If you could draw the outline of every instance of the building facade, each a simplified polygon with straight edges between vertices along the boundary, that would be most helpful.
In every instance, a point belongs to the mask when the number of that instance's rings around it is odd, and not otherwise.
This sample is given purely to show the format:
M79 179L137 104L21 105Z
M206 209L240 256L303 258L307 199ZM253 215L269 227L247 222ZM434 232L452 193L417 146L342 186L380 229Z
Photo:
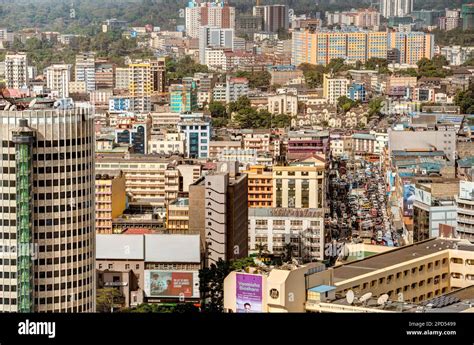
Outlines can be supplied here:
M4 248L18 247L22 249L2 254L2 267L0 308L1 312L95 312L95 280L94 263L95 259L94 188L94 115L91 109L86 107L76 107L69 109L50 109L0 112L0 129L3 158L0 162L2 169L2 176L0 217L2 221L0 242Z

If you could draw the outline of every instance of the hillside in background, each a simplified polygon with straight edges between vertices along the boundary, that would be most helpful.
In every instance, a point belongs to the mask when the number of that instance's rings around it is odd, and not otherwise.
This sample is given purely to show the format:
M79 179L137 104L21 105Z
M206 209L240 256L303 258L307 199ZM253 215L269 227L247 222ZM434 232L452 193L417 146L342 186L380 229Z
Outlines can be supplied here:
M186 6L187 0L74 0L72 8L70 0L0 0L0 26L15 30L34 27L68 33L92 33L99 28L90 26L109 18L115 18L126 21L133 25L142 25L151 23L164 29L173 29L178 24L184 24L184 18L180 17L180 10ZM262 0L261 4L286 4L295 11L295 14L305 13L313 15L318 12L341 10L348 10L352 8L365 7L378 1L362 0L345 1L341 0ZM415 9L440 9L458 7L463 3L467 3L470 1L452 0L415 0ZM256 0L230 0L230 3L241 13L250 12Z

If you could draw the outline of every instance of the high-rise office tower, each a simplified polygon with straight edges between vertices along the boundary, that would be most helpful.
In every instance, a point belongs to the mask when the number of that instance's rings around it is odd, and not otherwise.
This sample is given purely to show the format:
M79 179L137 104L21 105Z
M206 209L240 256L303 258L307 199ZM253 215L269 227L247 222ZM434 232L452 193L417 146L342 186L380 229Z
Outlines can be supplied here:
M28 72L27 55L24 53L20 53L16 54L7 54L5 57L5 72L6 86L9 88L13 88L17 89L22 87L26 85L28 81Z
M221 162L215 171L198 180L189 187L189 230L201 233L202 248L205 253L205 265L216 263L219 259L230 260L246 257L248 253L248 189L247 174L238 174L238 164L234 162L225 163Z
M0 254L1 273L0 278L0 312L93 312L95 308L95 279L94 168L94 115L88 106L64 109L43 108L20 111L0 111L0 177L2 181L0 188L0 244L4 250Z
M403 17L409 15L413 10L413 0L380 0L380 11L382 15L386 18L393 17Z
M200 27L207 26L222 28L235 28L235 8L228 5L225 0L220 0L213 2L207 2L199 3L193 0L189 2L185 10L185 18L186 32L187 36L194 38L199 38L199 31Z
M470 30L474 29L474 3L468 3L462 5L461 15L462 19L463 26L463 30Z
M289 13L288 6L284 5L267 5L263 6L254 6L253 11L253 15L258 17L262 17L263 23L263 31L268 32L276 32L280 29L288 30L289 26Z
M46 76L47 86L52 92L56 96L61 98L65 98L69 97L69 83L71 80L71 75L72 65L64 64L55 64L46 68L45 71Z
M234 41L234 29L225 29L213 27L206 26L200 28L199 41L199 49L200 63L205 65L205 54L206 48L220 48L233 49Z
M76 55L75 74L75 81L84 82L87 93L93 91L96 89L95 70L95 53L91 52L87 52L89 53L84 53Z

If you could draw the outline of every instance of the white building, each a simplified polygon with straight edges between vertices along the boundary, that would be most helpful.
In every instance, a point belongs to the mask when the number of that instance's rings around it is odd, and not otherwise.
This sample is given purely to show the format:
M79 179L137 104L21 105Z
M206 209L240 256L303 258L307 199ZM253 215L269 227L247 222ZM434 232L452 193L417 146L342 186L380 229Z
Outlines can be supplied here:
M293 116L297 115L298 111L298 97L294 95L286 94L277 95L268 97L268 111L271 113L276 115L281 114L285 114Z
M87 92L94 91L95 89L95 53L91 52L76 55L75 76L75 81L81 82L85 83Z
M320 260L324 260L324 211L321 209L300 209L278 208L249 208L249 251L255 253L268 251L266 252L277 254L285 254L285 245L292 244L294 257L300 258L305 261Z
M18 89L23 87L27 85L28 81L28 68L27 57L26 53L20 53L16 54L7 54L5 57L5 71L6 87Z
M460 181L460 185L459 196L456 197L457 213L457 233L463 238L467 239L471 241L474 240L474 182L466 181Z
M153 135L148 142L148 154L155 154L174 155L172 154L184 155L185 151L185 134L181 133L165 133L162 135Z
M186 33L188 37L195 38L199 38L199 29L204 26L211 26L221 28L235 28L235 8L227 5L224 1L206 2L199 3L194 0L188 2L188 6L185 10L185 21Z
M413 0L380 0L380 11L382 15L386 18L393 17L403 17L409 15L413 10Z
M127 90L129 87L129 69L126 67L117 67L115 70L115 87L116 89L120 89Z
M445 56L450 65L461 65L468 60L470 56L474 51L474 47L452 46L445 46L447 47L442 47L440 50L441 55Z
M204 64L208 66L211 70L224 71L224 72L228 70L228 61L226 51L224 48L206 48L205 51Z
M207 158L209 154L209 145L211 138L211 119L205 116L201 113L195 113L191 114L180 114L180 121L177 126L179 132L184 133L186 142L186 156L189 158Z
M206 64L205 57L206 48L223 48L231 50L235 49L234 48L234 29L228 28L227 29L215 27L206 26L200 28L199 33L199 48L200 64Z
M249 89L249 83L248 79L244 78L232 78L228 76L226 84L226 100L225 98L226 103L233 102L237 101L240 97L248 95Z
M69 82L71 81L71 77L72 65L68 64L55 64L46 68L45 70L47 86L52 92L55 97L65 98L69 97Z
M349 80L345 78L337 77L332 76L328 74L324 74L323 81L323 97L327 100L329 104L336 104L340 96L347 96L347 89L349 84Z

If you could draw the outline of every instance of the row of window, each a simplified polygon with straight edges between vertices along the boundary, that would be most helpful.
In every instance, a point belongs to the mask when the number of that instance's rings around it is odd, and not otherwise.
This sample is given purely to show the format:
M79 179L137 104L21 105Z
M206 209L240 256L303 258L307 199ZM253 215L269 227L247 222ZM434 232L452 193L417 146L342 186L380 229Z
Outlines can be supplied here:
M90 137L86 137L82 138L66 139L48 141L48 140L45 141L39 140L34 143L36 147L40 148L49 147L56 147L71 146L88 144L92 142L92 138ZM14 142L12 141L3 140L1 143L1 147L3 147L8 148L6 147L14 148L15 146Z
M87 189L79 189L77 190L69 191L65 192L43 193L34 193L34 200L56 200L60 198L62 199L67 198L85 197L95 193L96 192L93 193Z
M33 156L33 160L36 161L41 161L45 160L49 161L53 160L57 161L57 160L86 158L92 156L92 152L90 151L78 151L76 152L57 153L53 153L41 154L43 153L35 154Z
M78 273L78 269L67 269L43 272L35 272L35 279L41 279L57 277L64 277L79 274L85 273L90 271L93 270L92 265L92 264L81 267L83 268L80 267L81 271L82 272Z
M64 282L60 284L58 283L54 284L38 285L35 286L35 291L55 291L68 289L80 287L89 285L90 279L91 278L85 278L78 281L68 282Z
M58 173L71 172L76 172L88 169L92 169L92 163L81 163L83 164L67 165L54 166L38 167L34 167L33 170L34 174L41 174Z
M60 179L46 180L34 180L33 185L35 187L46 187L57 186L74 185L78 183L85 183L91 181L91 178L88 176L77 177L71 178Z
M75 217L58 218L50 219L52 218L47 219L43 219L35 220L34 223L35 227L42 226L53 226L69 224L73 224L90 221L92 217L88 214L84 214L83 216L79 215Z
M66 250L77 249L85 247L86 248L88 247L90 243L88 239L86 240L65 244L45 245L47 246L40 245L39 248L39 252L43 253L46 252L50 252L54 251L56 252L61 250L62 251Z

